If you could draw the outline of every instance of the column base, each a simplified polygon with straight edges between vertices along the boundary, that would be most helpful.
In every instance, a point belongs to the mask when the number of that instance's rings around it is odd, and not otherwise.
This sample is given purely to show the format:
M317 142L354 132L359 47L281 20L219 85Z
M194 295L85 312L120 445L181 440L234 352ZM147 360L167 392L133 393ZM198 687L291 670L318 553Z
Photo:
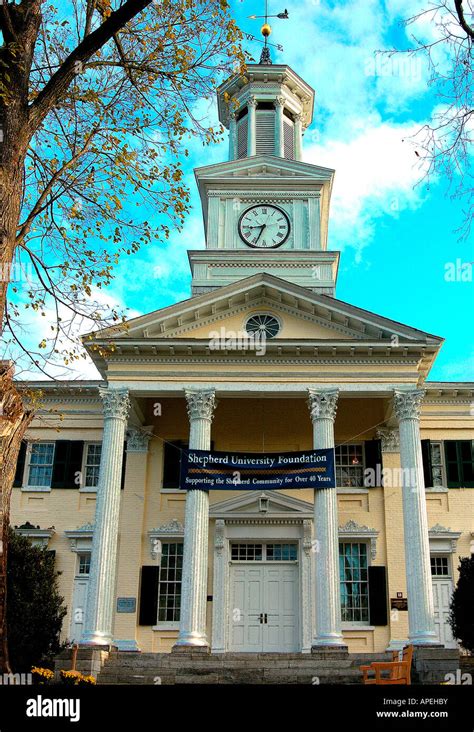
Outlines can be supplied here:
M399 651L406 647L409 643L408 639L391 639L389 644L386 649L386 651Z
M97 631L87 631L83 633L83 634L79 643L79 646L113 646L113 639L111 635L103 632Z
M416 647L425 647L444 648L444 645L439 641L438 636L424 635L417 637L409 637L408 643Z

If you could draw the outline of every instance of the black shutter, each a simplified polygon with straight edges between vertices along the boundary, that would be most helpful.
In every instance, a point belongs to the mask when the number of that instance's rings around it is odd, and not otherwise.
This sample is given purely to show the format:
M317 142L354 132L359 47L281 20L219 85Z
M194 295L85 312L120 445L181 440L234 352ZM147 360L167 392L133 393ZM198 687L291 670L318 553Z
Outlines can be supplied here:
M378 439L374 440L369 440L365 441L365 470L369 469L374 471L376 479L376 485L378 482L378 478L380 474L380 482L383 486L382 473L383 468L382 459L382 453L381 440ZM372 485L371 481L368 485Z
M124 444L123 455L122 463L121 480L121 490L123 490L124 489L125 481L126 465L127 459L127 443L125 440Z
M165 442L164 445L163 481L162 488L179 488L180 480L180 473L181 451L182 447L187 447L187 443L181 440L171 442Z
M448 488L470 488L474 487L474 456L473 441L469 440L448 441L444 441L447 478Z
M461 465L463 485L464 488L474 488L474 441L469 440L459 441L459 450Z
M69 460L66 466L65 481L65 487L70 488L79 488L81 485L81 478L83 457L84 441L71 441L69 455Z
M51 485L52 489L73 488L77 488L81 485L77 480L77 473L81 471L82 467L83 441L77 441L59 440L55 442L54 458Z
M458 441L447 440L444 443L447 480L447 488L458 488L462 486L461 466L458 457Z
M421 444L423 464L424 477L425 487L433 487L433 473L432 469L431 448L431 442L428 438L424 440L421 440Z
M62 440L55 441L53 469L52 472L51 488L56 488L58 489L66 487L66 471L69 461L70 445L70 441Z
M378 626L383 626L387 625L388 616L387 609L387 595L386 570L386 566L369 566L368 572L369 608L369 621L371 625Z
M139 613L139 625L153 626L157 624L158 606L159 574L160 568L157 566L142 566L141 571L140 596Z
M22 440L18 456L16 469L13 486L16 487L22 487L23 483L23 478L26 458L27 442Z

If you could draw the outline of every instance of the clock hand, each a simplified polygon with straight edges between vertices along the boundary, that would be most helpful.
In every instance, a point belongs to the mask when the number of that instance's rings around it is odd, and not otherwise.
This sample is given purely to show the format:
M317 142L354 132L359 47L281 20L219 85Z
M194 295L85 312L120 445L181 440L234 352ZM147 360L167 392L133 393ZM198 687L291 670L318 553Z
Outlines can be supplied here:
M266 224L263 224L260 232L255 242L256 243L258 242L262 234L264 229L266 228Z

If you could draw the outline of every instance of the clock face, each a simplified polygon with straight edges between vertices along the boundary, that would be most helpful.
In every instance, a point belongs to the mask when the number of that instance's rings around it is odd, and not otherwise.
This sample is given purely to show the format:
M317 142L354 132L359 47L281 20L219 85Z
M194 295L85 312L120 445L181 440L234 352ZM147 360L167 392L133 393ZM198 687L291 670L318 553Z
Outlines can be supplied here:
M255 248L276 248L281 246L287 239L290 233L290 221L286 213L281 209L275 206L266 204L260 204L251 207L244 212L240 218L238 228L240 237L249 246Z

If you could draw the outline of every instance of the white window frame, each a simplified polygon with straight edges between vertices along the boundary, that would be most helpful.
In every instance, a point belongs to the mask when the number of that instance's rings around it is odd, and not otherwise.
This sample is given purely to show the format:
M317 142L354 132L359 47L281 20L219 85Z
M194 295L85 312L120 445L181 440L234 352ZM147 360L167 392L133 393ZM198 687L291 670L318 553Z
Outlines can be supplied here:
M25 458L25 463L22 484L22 490L32 492L50 492L51 490L52 475L54 467L54 462L56 447L56 442L53 440L32 440L27 442L27 446ZM49 444L53 445L52 468L50 486L35 486L29 485L30 472L31 464L30 464L33 445L38 445L41 444Z
M439 445L440 449L441 463L440 462L442 484L438 486L430 485L432 486L425 486L426 490L434 492L448 492L446 474L444 442L442 439L438 440L430 440L430 456L432 467L433 469L432 453L432 449L433 445Z
M83 455L81 468L83 479L79 488L80 492L91 493L97 493L97 487L89 486L85 486L86 474L87 458L89 446L94 445L102 445L102 441L98 440L91 440L84 443ZM102 456L102 450L101 452L101 458Z
M158 603L156 624L151 628L156 631L163 630L179 630L180 624L180 620L174 621L159 620L159 615L160 609L159 604L160 596L161 574L161 565L160 568L160 575L158 585L158 594L157 603ZM178 538L172 537L164 537L160 538L162 544L180 544L184 547L184 536ZM179 583L181 588L181 600L182 598L183 588L182 577ZM182 608L181 604L180 611L180 618L181 616Z
M372 626L370 622L369 581L368 571L372 563L372 554L370 542L363 538L354 537L349 538L345 538L338 537L338 569L339 567L339 544L363 544L366 546L367 554L367 588L368 592L367 596L368 600L368 620L358 620L360 621L353 620L341 621L342 630L349 630L353 628L359 628L367 630L373 630L375 626ZM340 575L339 578L339 586L341 586L342 582ZM341 600L341 617L342 615L342 598ZM340 593L341 599L342 597L342 593Z
M76 568L75 579L84 579L89 578L90 574L91 560L91 550L78 550L77 552L76 563L77 561ZM86 557L84 556L88 556L89 560L89 572L85 573L80 573L81 561L81 557Z
M350 443L343 443L340 445L336 445L336 448L345 446L349 447L355 447L360 448L362 457L361 467L362 469L362 485L358 486L347 486L339 485L337 479L337 472L341 467L337 463L336 453L335 456L335 468L336 486L337 490L352 491L359 491L363 490L365 493L367 490L364 484L364 478L366 461L365 458L365 447L363 442L358 442L354 443ZM343 467L342 468L346 467L350 468L350 465L342 466Z

